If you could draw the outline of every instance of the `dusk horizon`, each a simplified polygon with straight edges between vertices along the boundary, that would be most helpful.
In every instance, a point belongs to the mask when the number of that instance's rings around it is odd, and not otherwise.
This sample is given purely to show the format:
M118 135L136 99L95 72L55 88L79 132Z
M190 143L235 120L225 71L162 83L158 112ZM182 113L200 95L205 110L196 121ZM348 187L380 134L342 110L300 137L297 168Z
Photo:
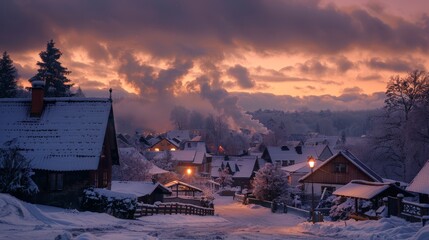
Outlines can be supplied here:
M36 74L40 51L45 50L46 42L53 40L62 53L60 61L71 73L68 77L74 85L73 91L80 87L87 97L109 97L108 89L112 88L116 115L121 119L127 119L133 126L164 130L171 129L170 112L176 105L205 114L222 115L237 124L250 117L244 112L260 109L269 109L285 111L351 111L383 108L387 83L392 76L403 76L414 70L426 70L428 63L425 57L429 48L429 4L421 1L367 1L363 2L326 0L289 1L130 1L125 4L114 1L36 1L9 1L1 3L4 34L0 39L1 51L9 54L19 74L18 84L25 87L31 86L28 80ZM253 128L249 122L245 127Z

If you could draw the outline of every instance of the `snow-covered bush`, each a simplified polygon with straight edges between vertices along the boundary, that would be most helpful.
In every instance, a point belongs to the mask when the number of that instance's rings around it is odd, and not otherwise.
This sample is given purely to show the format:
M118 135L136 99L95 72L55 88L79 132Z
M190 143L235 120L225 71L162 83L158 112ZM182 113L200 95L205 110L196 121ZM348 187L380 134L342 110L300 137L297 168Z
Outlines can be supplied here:
M84 194L81 209L85 210L97 212L104 212L116 217L121 218L129 219L133 219L137 206L137 200L135 196L131 194L126 194L114 192L106 189L90 188L84 190Z
M39 191L37 186L31 178L34 173L31 168L30 161L23 156L19 151L19 147L15 145L14 141L7 141L3 146L3 148L0 148L0 193L8 193L17 197L22 198L33 195Z
M348 198L342 197L335 197L332 202L332 206L329 215L333 221L341 220L345 220L349 218L350 213L356 212L355 207L355 199ZM364 200L360 200L358 204L358 207L361 212L366 212L372 208L372 203L369 201Z
M257 199L271 201L275 200L279 202L283 202L287 201L289 197L288 190L289 186L288 185L287 174L281 170L281 165L274 165L270 163L266 163L262 168L257 171L254 179L252 183L253 189L253 194Z

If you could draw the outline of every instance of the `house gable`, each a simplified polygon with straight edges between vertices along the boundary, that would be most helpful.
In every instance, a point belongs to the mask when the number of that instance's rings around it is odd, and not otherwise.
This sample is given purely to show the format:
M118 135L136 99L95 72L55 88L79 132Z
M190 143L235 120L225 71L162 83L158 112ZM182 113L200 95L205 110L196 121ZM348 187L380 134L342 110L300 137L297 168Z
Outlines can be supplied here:
M344 185L348 183L352 180L361 180L379 182L383 182L382 178L375 173L371 170L348 151L341 151L335 155L324 162L319 166L314 169L313 173L309 173L300 179L300 183L301 182L311 183L309 182L318 183L333 184Z

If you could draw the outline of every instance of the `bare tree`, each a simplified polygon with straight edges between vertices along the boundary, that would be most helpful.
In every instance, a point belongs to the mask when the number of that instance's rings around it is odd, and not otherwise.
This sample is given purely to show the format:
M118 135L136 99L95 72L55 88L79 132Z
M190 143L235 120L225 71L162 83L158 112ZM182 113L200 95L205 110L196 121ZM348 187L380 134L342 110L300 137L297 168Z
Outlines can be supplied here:
M385 104L385 112L379 119L381 124L379 124L380 128L376 129L373 135L375 142L375 151L379 153L381 157L385 158L384 162L388 162L386 169L390 168L396 175L406 181L410 180L414 175L420 165L426 160L425 153L428 152L428 142L424 142L427 133L429 124L421 119L429 119L427 112L429 87L429 75L424 71L415 70L409 73L405 77L393 76L387 86Z

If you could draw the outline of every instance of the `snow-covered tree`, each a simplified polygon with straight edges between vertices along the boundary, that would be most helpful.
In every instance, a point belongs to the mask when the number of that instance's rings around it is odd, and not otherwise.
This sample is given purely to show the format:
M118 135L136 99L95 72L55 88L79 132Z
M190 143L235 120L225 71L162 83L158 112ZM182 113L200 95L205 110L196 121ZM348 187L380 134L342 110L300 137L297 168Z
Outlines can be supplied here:
M13 62L10 58L10 56L6 53L8 52L4 52L2 57L0 60L0 98L12 98L16 96L17 94L17 71L15 67L13 66Z
M174 160L172 160L172 155L170 151L165 151L160 155L159 155L153 159L152 160L153 163L160 168L165 170L168 171L175 171L177 166L178 162Z
M112 177L114 180L133 181L145 181L150 180L152 176L149 171L152 167L152 163L146 160L137 150L133 151L125 151L121 149L119 150L120 157L120 166L112 166Z
M46 51L41 51L39 55L43 61L36 63L39 67L38 72L30 81L34 79L39 79L45 81L45 96L50 97L64 97L71 96L70 87L74 84L70 84L70 80L66 76L72 72L67 70L67 68L63 67L59 61L58 61L62 54L60 50L56 48L53 40L51 40L47 43L47 47Z
M34 173L31 168L30 161L23 156L19 151L19 147L15 145L15 141L7 141L0 150L0 192L4 193L8 193L14 195L18 197L23 197L33 195L39 191L37 186L31 178Z
M231 186L233 182L233 180L232 175L231 175L229 167L225 167L225 168L219 170L219 176L216 180L216 182L220 184L221 188L226 188L224 187Z
M288 198L288 189L289 187L287 178L287 174L281 170L281 166L278 164L274 165L270 163L266 163L262 168L257 171L254 179L252 183L253 190L253 194L257 199L270 201L274 200L281 201L286 201Z
M169 171L168 173L160 174L156 176L156 180L161 183L164 184L174 180L178 180L179 178L178 174L174 172L176 169L178 162L174 160L172 160L172 155L170 151L164 151L162 154L155 158L150 161L158 167L167 171Z

